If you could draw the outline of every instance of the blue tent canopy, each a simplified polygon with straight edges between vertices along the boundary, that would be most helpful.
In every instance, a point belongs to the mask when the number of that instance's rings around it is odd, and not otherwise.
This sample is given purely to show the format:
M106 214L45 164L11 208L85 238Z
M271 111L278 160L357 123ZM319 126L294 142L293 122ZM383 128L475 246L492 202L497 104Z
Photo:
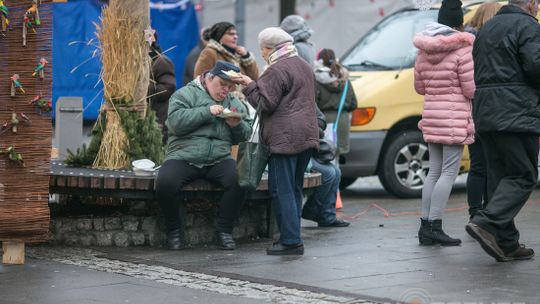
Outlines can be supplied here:
M81 96L83 100L85 120L95 120L103 100L103 86L99 79L101 64L97 47L98 42L95 35L96 29L94 23L100 23L99 17L101 13L102 1L94 0L71 0L64 3L55 3L53 9L53 108L59 96ZM158 33L158 42L163 50L171 49L165 54L175 63L177 87L181 87L183 74L184 61L188 53L198 42L198 24L194 7L190 0L182 0L168 1L164 0L157 2L150 1L151 15L151 25Z

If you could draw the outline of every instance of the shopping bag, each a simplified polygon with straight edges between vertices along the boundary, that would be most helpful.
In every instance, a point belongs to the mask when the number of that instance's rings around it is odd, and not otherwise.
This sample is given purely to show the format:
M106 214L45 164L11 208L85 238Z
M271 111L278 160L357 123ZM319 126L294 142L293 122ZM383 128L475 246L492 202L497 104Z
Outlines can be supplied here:
M237 163L237 172L239 185L249 190L255 190L257 187L261 179L268 162L269 154L269 148L261 142L262 126L260 111L260 104L257 108L256 114L254 120L253 132L249 141L239 143Z
M267 146L259 142L241 142L239 145L237 167L237 172L239 185L250 190L255 190L257 187L261 179L268 161L268 156L269 154Z

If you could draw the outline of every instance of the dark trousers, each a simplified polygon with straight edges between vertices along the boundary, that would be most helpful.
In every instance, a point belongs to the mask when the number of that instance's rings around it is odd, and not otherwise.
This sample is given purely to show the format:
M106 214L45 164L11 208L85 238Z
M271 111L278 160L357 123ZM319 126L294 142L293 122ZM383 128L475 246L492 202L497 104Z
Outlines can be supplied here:
M482 209L485 201L487 188L487 168L482 142L480 137L476 135L476 139L474 143L468 146L470 161L470 168L467 179L467 200L469 207L469 214L472 216L478 211Z
M225 190L219 204L218 216L216 226L216 230L220 232L232 233L234 221L238 215L246 196L246 190L238 185L237 177L236 162L232 159L226 159L214 165L201 168L191 165L185 161L181 160L167 160L162 166L157 177L156 193L158 202L164 215L166 227L169 231L184 227L181 218L185 218L186 211L184 202L182 201L181 192L182 187L196 179L202 178L210 181L219 183Z
M269 190L272 197L272 207L274 211L278 228L280 233L279 243L286 245L294 245L302 243L300 227L301 215L303 199L303 188L304 174L313 151L309 149L298 154L292 155L271 154L268 165Z
M487 180L487 205L473 217L472 222L487 230L496 237L498 244L505 253L513 252L519 245L519 232L515 226L514 219L526 202L537 184L538 171L537 167L539 147L538 136L530 134L497 132L480 133L486 158L488 175Z

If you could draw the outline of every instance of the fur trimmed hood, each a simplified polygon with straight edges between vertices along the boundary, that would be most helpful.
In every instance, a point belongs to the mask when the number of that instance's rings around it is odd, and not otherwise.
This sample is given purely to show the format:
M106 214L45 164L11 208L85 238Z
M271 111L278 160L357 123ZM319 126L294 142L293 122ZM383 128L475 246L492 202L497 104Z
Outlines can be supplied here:
M447 54L461 48L474 45L475 35L469 33L456 31L444 25L429 23L430 28L426 28L426 30L416 35L414 39L414 44L421 52L425 52L427 60L432 63L436 63L442 61Z

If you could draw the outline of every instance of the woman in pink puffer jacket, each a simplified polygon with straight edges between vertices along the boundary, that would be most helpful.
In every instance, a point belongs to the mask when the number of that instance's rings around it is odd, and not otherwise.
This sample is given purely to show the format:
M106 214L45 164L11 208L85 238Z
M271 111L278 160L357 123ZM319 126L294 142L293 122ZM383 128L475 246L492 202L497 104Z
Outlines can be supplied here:
M422 208L421 227L418 234L420 244L424 245L439 244L449 246L459 245L462 240L449 237L442 229L442 215L447 203L453 184L458 173L464 145L474 143L474 127L471 113L472 107L471 101L475 90L472 53L472 45L475 39L473 35L463 32L463 17L460 0L444 0L439 13L438 23L433 22L426 25L426 29L415 37L414 44L419 50L415 65L415 88L418 93L425 96L422 116L419 127L423 134L424 140L428 143L430 159L428 175L424 183L422 194Z

